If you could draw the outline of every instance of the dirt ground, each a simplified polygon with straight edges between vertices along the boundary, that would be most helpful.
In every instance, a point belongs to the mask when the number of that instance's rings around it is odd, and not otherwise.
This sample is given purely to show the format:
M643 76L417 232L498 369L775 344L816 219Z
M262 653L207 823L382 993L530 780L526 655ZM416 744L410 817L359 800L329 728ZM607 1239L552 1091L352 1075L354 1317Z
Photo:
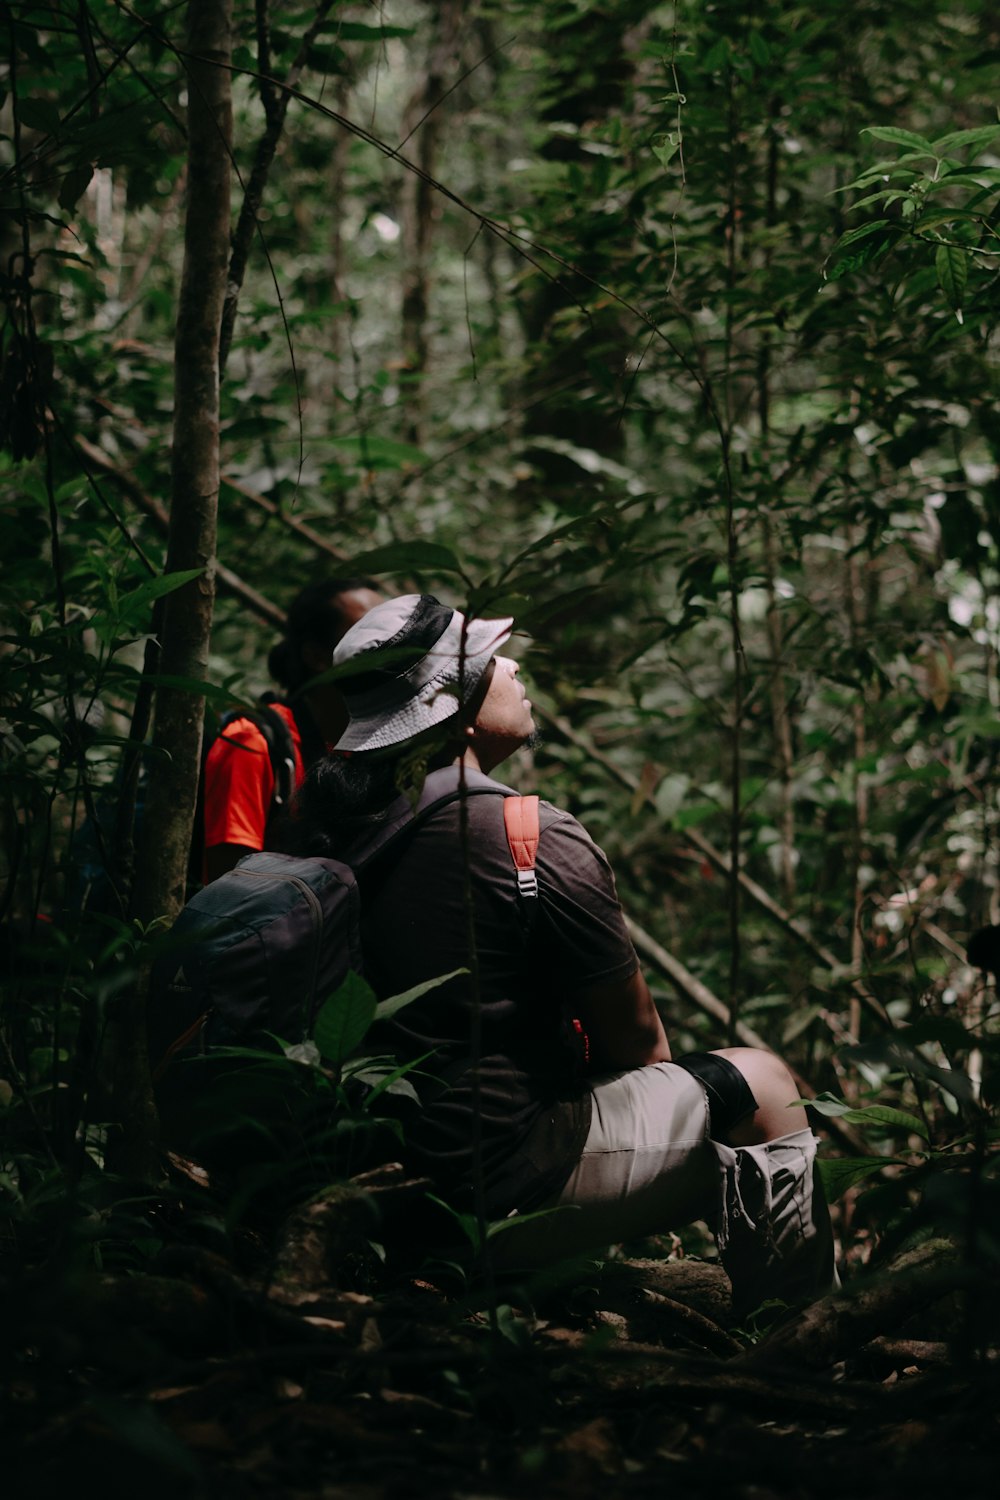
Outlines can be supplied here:
M109 1497L232 1500L264 1495L330 1500L432 1495L467 1500L522 1496L730 1495L736 1500L811 1497L993 1497L1000 1436L1000 1363L995 1346L996 1305L963 1275L954 1247L938 1240L912 1247L889 1268L856 1276L840 1293L779 1322L760 1338L731 1326L726 1278L717 1266L658 1243L655 1255L580 1262L543 1281L492 1287L494 1314L482 1278L444 1265L382 1267L349 1246L350 1207L328 1201L298 1216L275 1251L251 1243L229 1257L179 1236L144 1270L55 1276L50 1265L6 1280L4 1466L15 1497L62 1495L81 1486Z

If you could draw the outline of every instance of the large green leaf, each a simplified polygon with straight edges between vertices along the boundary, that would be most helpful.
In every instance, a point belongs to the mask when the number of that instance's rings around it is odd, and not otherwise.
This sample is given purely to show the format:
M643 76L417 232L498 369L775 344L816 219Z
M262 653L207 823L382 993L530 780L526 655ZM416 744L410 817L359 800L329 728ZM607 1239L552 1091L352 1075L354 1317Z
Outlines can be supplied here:
M941 137L933 143L934 152L940 155L957 147L980 146L988 144L1000 139L1000 123L986 126L955 131Z
M421 449L411 444L375 436L340 438L332 440L331 446L335 449L353 455L363 466L376 469L397 469L406 466L416 466L426 462L427 456Z
M91 617L90 625L106 644L119 635L148 626L151 606L158 599L175 591L203 574L204 569L199 568L165 574L150 578L126 594L112 601L106 609L99 610Z
M935 254L935 268L939 284L944 292L949 304L956 313L961 312L968 275L968 257L965 250L953 245L941 244Z
M935 148L926 138L906 129L891 127L867 127L860 132L877 140L905 146L931 156L935 154Z
M378 1003L375 1012L375 1019L386 1020L419 998L459 976L470 973L467 967L460 967L450 972L419 984L406 991Z
M351 560L352 567L360 574L375 574L409 572L461 573L461 566L451 549L441 544L417 539L411 541L387 544L381 547L355 555Z
M875 1105L857 1108L829 1095L820 1095L814 1098L798 1100L800 1104L812 1108L821 1114L842 1119L846 1122L864 1127L870 1125L894 1126L919 1135L924 1139L928 1138L927 1126L922 1120L906 1111L890 1106Z
M338 1068L362 1040L376 1016L377 1003L375 994L370 985L357 973L350 971L342 984L321 1006L314 1027L314 1039L323 1057Z
M827 1199L833 1201L840 1197L851 1187L880 1171L889 1164L904 1165L895 1158L879 1157L861 1157L857 1158L822 1158L818 1160L818 1168Z

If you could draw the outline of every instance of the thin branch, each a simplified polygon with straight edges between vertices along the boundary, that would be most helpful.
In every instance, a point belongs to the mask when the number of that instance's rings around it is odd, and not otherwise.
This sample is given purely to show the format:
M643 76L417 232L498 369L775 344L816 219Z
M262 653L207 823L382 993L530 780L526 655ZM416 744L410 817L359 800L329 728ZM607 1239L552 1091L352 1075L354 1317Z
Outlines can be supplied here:
M299 536L316 550L329 556L340 563L350 560L348 553L328 541L308 524L289 514L273 501L235 478L222 474L221 483L276 519L285 527Z
M515 33L483 56L456 79L454 83L430 106L411 128L395 148L400 152L416 132L425 122L448 98L458 88L482 66L517 39L518 34Z
M113 477L127 495L154 523L163 535L168 535L169 515L165 508L128 476L115 468L103 453L86 439L78 436L75 441L82 453L96 466L102 468ZM259 617L282 629L286 621L285 613L222 564L217 562L216 582L220 589L238 598Z

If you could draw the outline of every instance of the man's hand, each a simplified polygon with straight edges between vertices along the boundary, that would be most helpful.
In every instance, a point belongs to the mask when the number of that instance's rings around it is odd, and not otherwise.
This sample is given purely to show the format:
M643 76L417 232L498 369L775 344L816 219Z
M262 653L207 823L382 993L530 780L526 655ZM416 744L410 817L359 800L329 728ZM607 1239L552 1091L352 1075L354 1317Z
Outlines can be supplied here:
M590 1039L592 1068L597 1072L622 1071L672 1059L670 1049L663 1026L641 971L637 970L629 979L593 985L580 992L576 999L581 1021Z

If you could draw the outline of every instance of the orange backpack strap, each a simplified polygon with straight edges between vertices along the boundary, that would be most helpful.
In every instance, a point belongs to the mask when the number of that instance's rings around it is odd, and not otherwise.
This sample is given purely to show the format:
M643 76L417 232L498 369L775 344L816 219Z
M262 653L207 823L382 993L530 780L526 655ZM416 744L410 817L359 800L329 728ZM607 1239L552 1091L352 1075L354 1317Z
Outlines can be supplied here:
M519 894L523 897L532 898L537 897L538 891L535 864L540 833L538 808L539 800L537 795L527 796L510 796L504 798L504 820L507 839L516 872Z

